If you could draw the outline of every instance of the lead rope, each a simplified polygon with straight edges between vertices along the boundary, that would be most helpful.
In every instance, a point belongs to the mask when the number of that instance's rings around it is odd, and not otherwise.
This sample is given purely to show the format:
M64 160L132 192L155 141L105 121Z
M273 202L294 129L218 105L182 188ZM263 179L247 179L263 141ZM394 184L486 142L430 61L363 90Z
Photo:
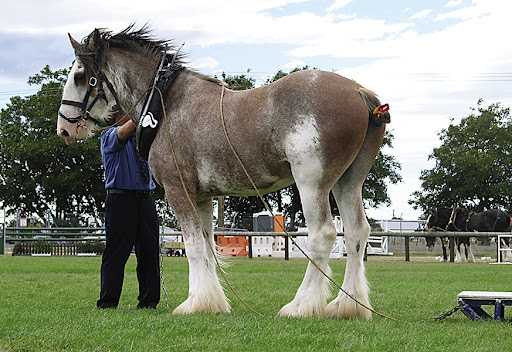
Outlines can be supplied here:
M217 257L217 254L210 241L210 237L207 232L203 228L203 236L213 256L216 265L222 277L223 281L227 284L229 289L242 304L251 311L256 314L260 316L264 316L263 314L257 311L253 308L242 298L238 292L230 282ZM200 218L199 213L196 205L192 200L190 196L189 192L184 181L182 173L178 163L175 151L174 144L171 137L170 142L171 152L174 163L178 172L178 174L182 187L185 192L187 199L191 206L194 213L199 220ZM167 116L165 106L163 99L163 95L161 91L158 87L155 87L159 94L161 104L164 115L164 119L167 120ZM168 121L171 123L171 120Z
M162 238L163 237L159 236L159 243L160 265L159 263L160 271L160 277L162 289L163 289L164 297L166 308L169 308L169 295L166 287L165 280L165 276L163 268L163 258L162 247L164 243ZM168 207L167 205L167 209L168 211Z
M395 321L399 321L397 319L386 315L377 311L361 302L345 290L332 279L309 255L304 251L287 231L284 227L284 224L278 223L281 229L285 234L300 251L315 267L321 273L338 289L359 305L373 313L384 318ZM267 211L274 217L274 213L265 200L247 170L238 153L231 142L225 123L225 120L223 110L223 101L225 89L224 84L222 87L220 101L220 115L223 129L229 146L247 177Z

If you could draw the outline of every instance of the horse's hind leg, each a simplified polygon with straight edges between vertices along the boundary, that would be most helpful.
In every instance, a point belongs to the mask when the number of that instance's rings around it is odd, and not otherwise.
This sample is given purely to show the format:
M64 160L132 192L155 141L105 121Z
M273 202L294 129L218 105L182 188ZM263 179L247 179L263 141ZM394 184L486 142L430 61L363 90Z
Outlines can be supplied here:
M329 186L321 187L322 182L317 174L319 168L311 167L313 165L305 165L299 170L292 168L295 180L299 191L308 229L308 235L306 252L321 270L330 275L331 271L328 265L329 256L336 237L336 231L332 219L329 202ZM315 265L309 262L302 282L293 300L280 310L279 315L289 317L306 317L323 315L330 291L328 280Z
M215 254L215 245L212 230L212 203L211 199L206 200L197 204L198 215L189 204L185 197L180 197L175 194L168 197L175 211L181 226L189 265L189 289L188 298L173 311L173 314L188 314L202 312L230 312L230 307L218 278Z
M464 259L464 258L461 253L460 247L462 243L461 243L460 239L456 238L455 241L455 257L454 262L459 263L466 261Z
M447 262L448 261L447 244L447 238L445 237L440 237L442 247L443 257L443 262Z
M362 202L362 191L360 185L355 185L342 179L334 186L332 191L338 205L343 222L347 259L344 279L342 288L361 303L370 307L369 296L369 290L366 277L363 259L368 237L370 232L370 227L366 218ZM327 314L332 317L339 318L359 318L370 319L372 312L356 302L342 291L340 291L336 299L327 305Z
M471 247L471 240L468 236L467 241L466 245L465 243L466 249L466 255L469 262L474 263L475 261L475 260Z
M369 127L364 143L355 160L337 182L332 190L342 217L343 222L347 257L344 280L342 288L361 303L370 308L368 283L366 277L363 259L370 231L370 227L365 214L362 201L362 187L370 169L373 165L384 135L384 127L380 128ZM371 311L356 302L341 290L338 295L326 308L327 315L336 318L357 318L370 319L372 315Z

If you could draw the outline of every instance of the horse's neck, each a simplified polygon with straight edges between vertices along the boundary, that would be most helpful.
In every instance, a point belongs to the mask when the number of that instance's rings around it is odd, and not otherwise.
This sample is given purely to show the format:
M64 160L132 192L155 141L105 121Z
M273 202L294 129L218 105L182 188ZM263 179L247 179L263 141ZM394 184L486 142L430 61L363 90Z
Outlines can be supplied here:
M106 74L112 83L120 100L122 107L127 111L134 109L138 112L141 111L145 96L152 83L152 79L157 65L153 59L143 60L133 60L129 56L119 53L113 55L109 58L110 68Z

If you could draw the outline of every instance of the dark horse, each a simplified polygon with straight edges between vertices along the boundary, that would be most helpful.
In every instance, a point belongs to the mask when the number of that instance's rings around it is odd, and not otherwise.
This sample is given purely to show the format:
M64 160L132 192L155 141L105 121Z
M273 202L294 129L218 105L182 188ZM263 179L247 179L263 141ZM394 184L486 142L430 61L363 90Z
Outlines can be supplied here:
M435 207L428 212L428 216L425 228L426 231L433 232L444 232L449 223L452 211L452 208L442 207ZM443 254L443 261L447 261L448 259L447 245L448 243L446 236L438 236L441 242ZM432 250L435 244L436 237L425 237L428 249Z
M454 207L451 211L448 221L445 227L445 231L460 232L510 232L512 218L506 213L499 209L492 209L477 213L461 207ZM474 262L474 256L471 249L470 237L456 237L455 242L456 262L465 261ZM443 208L441 218L437 217L443 221L437 220L440 225L444 224L449 208ZM508 238L503 240L504 244L509 246ZM436 217L433 217L433 224ZM464 245L464 252L461 250Z
M448 231L457 232L470 232L467 226L469 217L471 213L468 209L459 207L454 207L451 214L449 223L446 228ZM455 237L455 262L460 262L465 261L474 262L474 256L471 249L471 244L470 237ZM464 246L464 251L463 253L460 246Z
M183 67L174 83L163 95L166 112L150 151L149 162L156 181L164 188L167 200L174 209L181 226L189 265L189 297L173 311L178 315L202 312L230 312L230 307L217 274L212 227L212 198L223 195L248 196L256 193L230 147L223 129L224 121L230 139L257 186L264 193L276 191L295 182L299 191L309 232L307 251L323 271L329 272L328 260L336 235L329 204L329 191L333 193L344 222L347 257L343 289L365 305L369 305L368 289L363 259L370 228L366 218L362 200L362 186L381 146L389 115L379 113L380 103L375 94L354 81L331 72L311 70L294 73L264 87L243 91L235 91L225 88L221 82ZM92 136L97 121L108 121L109 111L116 102L126 111L134 111L137 117L142 109L142 100L151 84L163 51L169 43L152 39L147 29L135 30L131 27L117 34L104 30L95 30L80 43L70 38L76 57L65 86L56 130L68 143ZM328 304L330 292L329 283L314 264L309 263L303 280L293 300L280 310L281 316L325 316L345 318L371 318L371 312L342 292ZM86 113L80 109L101 92L101 99ZM184 66L179 55L174 63Z
M499 209L491 209L482 212L476 213L471 213L467 222L467 231L486 232L510 232L512 225L512 217L507 213ZM506 237L501 239L503 246L510 248L510 238ZM507 258L510 256L506 256Z

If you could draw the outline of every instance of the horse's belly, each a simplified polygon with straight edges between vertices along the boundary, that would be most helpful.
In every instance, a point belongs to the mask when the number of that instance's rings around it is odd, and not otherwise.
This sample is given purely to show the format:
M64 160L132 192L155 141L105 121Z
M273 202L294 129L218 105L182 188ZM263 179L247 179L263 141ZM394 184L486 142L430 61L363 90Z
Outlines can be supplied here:
M214 195L252 196L257 194L251 182L240 164L235 165L223 164L216 164L203 159L199 164L197 171L199 183L200 192ZM258 189L262 193L268 193L273 192L288 186L294 182L287 162L280 165L273 165L274 167L269 170L268 165L255 166L247 167L247 171Z

